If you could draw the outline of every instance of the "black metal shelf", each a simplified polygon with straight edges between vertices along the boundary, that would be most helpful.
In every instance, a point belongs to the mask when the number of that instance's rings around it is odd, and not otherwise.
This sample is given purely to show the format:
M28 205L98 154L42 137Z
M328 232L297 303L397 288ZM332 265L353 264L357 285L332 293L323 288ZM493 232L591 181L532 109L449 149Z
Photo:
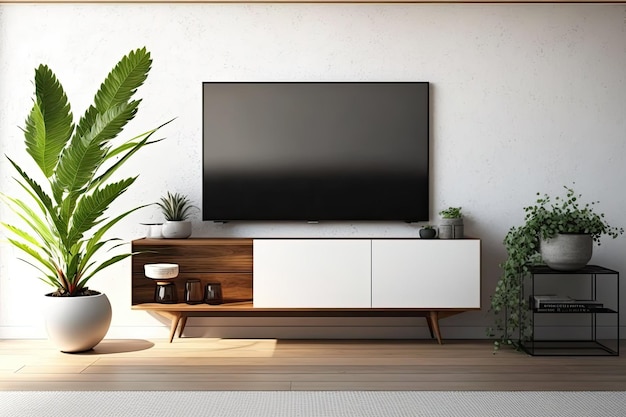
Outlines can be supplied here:
M595 340L542 340L540 341L528 341L521 345L522 350L527 353L534 356L619 356L618 348L613 348L608 345L611 343L605 343Z
M520 294L519 315L529 315L532 335L526 339L522 338L522 328L520 327L519 347L528 354L535 356L619 356L619 272L611 269L596 265L589 265L577 271L560 271L554 270L545 265L533 265L528 268L528 275L520 277L522 289ZM548 284L563 287L564 291L573 291L585 294L575 299L599 301L604 306L581 311L555 308L535 308L532 303L524 304L542 292L536 292L538 287L544 287ZM522 308L527 309L524 314Z
M546 265L540 264L542 265L532 265L528 267L530 273L536 275L575 275L604 274L614 275L615 274L619 274L619 272L608 268L596 265L588 265L581 269L573 271L563 271L555 270L551 268Z

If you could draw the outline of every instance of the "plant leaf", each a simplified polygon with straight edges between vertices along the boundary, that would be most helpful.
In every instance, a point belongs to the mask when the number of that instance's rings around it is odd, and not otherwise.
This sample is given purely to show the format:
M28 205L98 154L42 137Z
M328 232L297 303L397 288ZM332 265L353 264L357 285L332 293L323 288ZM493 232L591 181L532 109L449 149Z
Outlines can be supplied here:
M106 143L116 137L127 122L133 118L139 103L135 101L127 105L123 104L109 109L104 114L97 114L92 128L83 136L75 135L71 142L71 145L61 156L57 170L57 180L62 188L71 194L82 192L94 177L98 168L106 157L108 150Z
M110 108L128 102L139 86L141 86L146 79L152 63L149 52L144 47L130 52L128 55L124 56L112 70L102 84L94 99L96 109L101 113L105 112Z
M14 239L8 238L7 240L14 246L30 256L31 257L39 262L43 266L47 269L55 273L57 272L54 264L50 260L45 258L36 250L27 244L20 241Z
M46 214L53 224L59 236L64 236L67 231L67 223L62 220L58 215L57 211L54 207L51 199L43 190L41 186L37 182L33 180L13 161L7 157L7 158L26 183L26 184L16 180L24 190L28 192L37 203L42 213ZM39 232L47 232L46 222L42 219L24 203L21 202L18 204L33 222L29 222L32 228ZM18 199L12 199L16 204ZM39 233L45 239L45 236ZM37 226L32 225L34 222Z
M131 253L124 254L116 255L103 262L92 272L82 280L79 284L83 288L89 280L97 273L102 270L118 262L131 256Z
M35 71L36 98L32 109L26 120L26 126L24 130L26 149L48 179L52 176L61 152L69 140L74 129L70 107L65 92L53 72L45 65L40 65Z
M101 189L97 189L90 195L86 195L78 201L68 236L68 242L72 245L82 239L84 233L93 227L98 223L100 218L111 203L124 192L135 181L136 177L110 184Z
M133 143L134 145L129 147L129 151L113 165L107 169L104 173L92 181L91 188L95 188L105 181L123 164L140 149L147 145L159 142L163 139L151 141L147 140L162 127L176 119L170 119L170 120L162 124L156 128L143 133L131 139L125 144L115 149L110 150L105 158L105 161L122 152L119 148L122 148ZM137 142L133 142L136 140L142 138Z

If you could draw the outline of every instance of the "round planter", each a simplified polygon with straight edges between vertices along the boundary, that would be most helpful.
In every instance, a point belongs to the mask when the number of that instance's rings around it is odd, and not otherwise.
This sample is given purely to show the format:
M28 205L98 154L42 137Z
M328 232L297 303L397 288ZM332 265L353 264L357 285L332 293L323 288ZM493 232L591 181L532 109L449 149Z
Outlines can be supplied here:
M463 218L455 218L453 219L441 219L440 223L438 226L440 239L460 239L464 237L464 233Z
M166 221L163 225L161 231L163 238L176 239L181 239L188 238L192 232L191 221Z
M437 230L435 229L425 229L425 228L419 230L419 234L420 238L425 239L432 239L436 238L437 232Z
M105 294L71 297L54 297L47 293L44 299L44 310L47 332L50 340L63 352L71 353L89 350L98 344L105 336L111 323L112 313L110 302Z
M559 234L547 240L541 239L540 244L540 253L543 260L550 268L561 271L572 271L580 269L587 265L592 256L593 248L593 241L591 235L587 234Z

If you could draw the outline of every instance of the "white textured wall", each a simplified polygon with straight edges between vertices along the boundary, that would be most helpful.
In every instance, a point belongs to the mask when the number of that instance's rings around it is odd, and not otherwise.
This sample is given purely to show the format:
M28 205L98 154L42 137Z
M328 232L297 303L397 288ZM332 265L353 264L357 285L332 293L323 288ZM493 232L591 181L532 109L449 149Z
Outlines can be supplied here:
M0 151L27 165L20 129L31 104L33 70L40 62L50 65L65 87L76 115L82 113L111 66L130 49L146 45L154 57L153 69L140 94L144 99L140 113L127 132L137 133L174 116L179 118L162 132L169 138L138 156L126 173L141 175L137 184L115 207L119 209L157 200L167 189L187 193L199 205L201 196L201 82L209 80L414 80L432 82L432 222L441 208L460 204L466 214L466 234L483 238L483 312L468 313L442 321L444 337L484 337L489 298L505 254L501 242L508 228L522 221L522 207L533 201L536 191L554 192L575 181L577 190L590 199L598 199L610 222L626 226L623 159L626 154L626 5L367 5L361 4L101 5L59 4L55 5L0 5ZM415 318L392 321L333 320L222 319L189 322L208 326L191 328L191 333L240 337L367 335L409 337L427 334L422 326L417 333L403 326L423 323ZM44 337L37 298L47 290L4 243L0 253L0 337ZM417 235L416 227L403 224L304 224L230 223L222 226L195 222L195 236L333 236L404 237ZM114 305L114 322L108 337L165 337L168 331L161 321L144 312L130 312L130 267L127 263L94 280L92 286L106 292ZM622 237L595 250L594 262L626 272L625 241ZM157 209L146 209L115 230L124 239L140 238L145 231L138 223L160 219ZM0 162L0 189L15 193L8 164L3 158ZM4 206L1 219L12 219Z

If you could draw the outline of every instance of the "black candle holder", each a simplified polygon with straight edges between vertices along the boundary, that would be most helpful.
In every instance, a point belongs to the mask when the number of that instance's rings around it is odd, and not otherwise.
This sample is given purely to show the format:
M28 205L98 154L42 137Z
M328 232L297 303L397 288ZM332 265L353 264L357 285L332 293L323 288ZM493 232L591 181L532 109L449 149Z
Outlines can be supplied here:
M154 298L156 303L170 304L174 304L178 302L177 291L176 285L172 282L157 282L155 289L155 293Z
M207 283L205 289L204 302L210 305L218 305L223 303L222 289L220 283Z

